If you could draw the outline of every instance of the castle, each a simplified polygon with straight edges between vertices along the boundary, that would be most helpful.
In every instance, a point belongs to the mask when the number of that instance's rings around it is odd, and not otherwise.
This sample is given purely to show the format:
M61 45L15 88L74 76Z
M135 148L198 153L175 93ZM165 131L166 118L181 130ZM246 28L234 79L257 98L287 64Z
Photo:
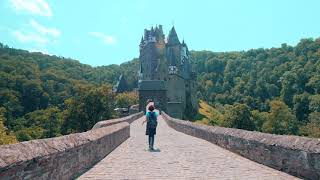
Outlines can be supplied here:
M166 40L161 25L154 27L149 30L145 29L139 46L140 52L140 66L138 87L139 95L139 109L145 111L146 103L148 99L153 100L158 108L164 111L173 117L180 118L184 118L193 113L197 112L198 104L195 96L196 92L195 74L192 70L190 62L188 48L184 41L181 44L174 27L170 31Z

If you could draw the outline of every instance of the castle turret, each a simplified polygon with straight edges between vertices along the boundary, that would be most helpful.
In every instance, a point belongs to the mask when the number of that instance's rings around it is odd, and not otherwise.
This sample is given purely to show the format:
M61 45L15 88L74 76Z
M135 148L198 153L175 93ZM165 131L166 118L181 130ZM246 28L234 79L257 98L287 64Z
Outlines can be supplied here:
M159 71L163 71L163 67L161 65L161 58L164 51L165 43L164 39L164 35L162 32L162 27L160 26L155 28L153 27L152 26L150 30L145 29L144 33L144 37L141 39L140 48L140 60L141 64L140 65L141 79L146 80L157 80L164 79L165 74L164 73Z
M174 26L173 26L169 33L168 39L167 41L167 45L179 45L180 43L180 41L179 40L176 32Z
M139 47L140 52L141 50L144 46L144 39L142 35L141 40Z
M172 74L177 74L182 69L179 69L179 67L181 60L180 53L181 45L174 27L170 30L166 45L166 57L168 61L169 65L169 73Z

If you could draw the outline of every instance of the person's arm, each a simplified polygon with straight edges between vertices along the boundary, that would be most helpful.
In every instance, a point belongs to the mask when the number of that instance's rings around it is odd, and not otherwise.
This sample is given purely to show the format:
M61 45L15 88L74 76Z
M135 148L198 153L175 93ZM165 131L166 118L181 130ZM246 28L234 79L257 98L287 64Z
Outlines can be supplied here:
M142 126L148 119L148 114L146 112L146 116L144 117L146 117L144 121L142 122Z

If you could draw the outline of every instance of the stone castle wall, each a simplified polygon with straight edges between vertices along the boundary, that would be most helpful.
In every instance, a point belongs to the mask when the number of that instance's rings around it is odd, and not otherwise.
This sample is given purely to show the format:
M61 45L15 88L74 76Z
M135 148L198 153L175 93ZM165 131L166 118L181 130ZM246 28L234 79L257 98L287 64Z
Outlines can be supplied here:
M320 179L320 139L294 136L280 135L269 134L244 130L203 125L197 124L187 121L180 120L172 118L163 112L163 116L169 126L176 130L195 137L203 139L236 153L249 159L268 166L278 170L283 171L292 175L306 179Z
M4 145L0 146L0 179L71 179L80 175L115 149L116 147L130 137L130 128L129 123L142 116L142 113L138 113L127 117L112 120L110 122L106 121L100 122L90 131L53 138L28 141L10 145Z

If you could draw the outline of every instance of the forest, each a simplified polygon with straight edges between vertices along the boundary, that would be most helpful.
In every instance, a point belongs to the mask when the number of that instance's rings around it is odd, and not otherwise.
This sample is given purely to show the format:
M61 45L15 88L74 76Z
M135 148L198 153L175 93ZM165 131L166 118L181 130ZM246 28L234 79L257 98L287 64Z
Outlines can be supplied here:
M320 38L318 39L303 39L294 47L283 43L280 48L262 49L254 49L246 51L234 52L226 52L216 53L208 51L195 51L191 52L192 60L194 67L198 74L198 90L197 95L199 99L204 100L200 102L200 116L197 117L199 123L266 132L268 133L281 134L301 135L313 137L320 137Z
M269 133L320 137L320 39L302 39L295 47L283 43L280 48L261 49L254 49L246 51L228 52L194 51L189 52L192 66L197 74L198 91L195 95L199 100L199 114L192 119L198 123L210 125L236 128ZM41 53L31 53L27 51L11 48L0 43L0 144L5 144L34 139L54 137L71 133L87 131L97 122L106 119L117 117L113 109L120 106L126 107L137 103L137 93L131 92L116 94L112 92L112 87L117 81L120 74L124 74L131 90L137 87L137 74L139 67L139 60L136 58L120 65L113 65L94 67L82 64L78 61L68 58L45 55Z
M130 88L133 89L136 85L136 76L128 76L136 73L137 59L131 61L120 65L113 65L97 67L82 64L75 60L61 57L45 55L41 53L31 53L27 51L10 48L6 45L0 44L0 144L5 144L42 138L47 138L54 137L71 133L87 131L97 122L102 120L118 117L113 109L117 107L127 107L137 103L137 93L131 92L116 94L112 92L112 87L117 81L120 74L128 75L127 81Z

